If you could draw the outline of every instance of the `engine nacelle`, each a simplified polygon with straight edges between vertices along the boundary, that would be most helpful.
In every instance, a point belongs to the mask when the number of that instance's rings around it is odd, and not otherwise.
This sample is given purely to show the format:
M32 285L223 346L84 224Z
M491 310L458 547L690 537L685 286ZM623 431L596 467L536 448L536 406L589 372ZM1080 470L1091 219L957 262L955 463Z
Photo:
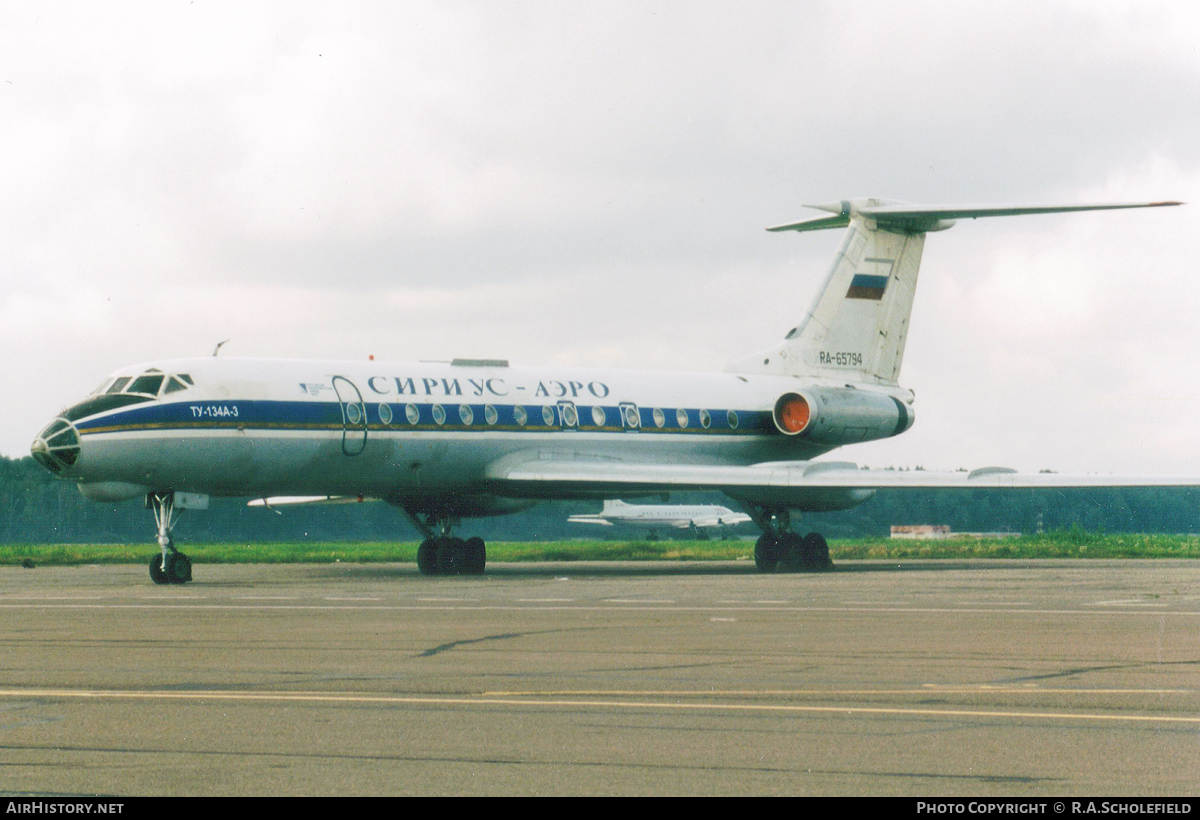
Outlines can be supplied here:
M815 387L784 394L777 400L773 412L774 425L783 435L800 437L819 444L838 445L891 437L910 429L915 417L911 406L893 396L864 389Z

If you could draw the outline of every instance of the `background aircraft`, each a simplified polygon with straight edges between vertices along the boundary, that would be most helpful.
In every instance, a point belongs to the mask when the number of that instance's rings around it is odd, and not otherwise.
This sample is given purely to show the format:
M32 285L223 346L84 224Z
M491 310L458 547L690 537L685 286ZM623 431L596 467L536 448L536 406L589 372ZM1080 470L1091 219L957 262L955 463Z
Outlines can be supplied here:
M1197 478L1028 475L995 467L952 473L864 470L851 463L814 460L839 446L892 437L908 430L914 422L913 393L898 384L925 234L951 227L955 219L1174 205L1169 202L1069 206L918 206L881 199L860 199L817 205L826 215L769 229L777 232L846 228L823 288L781 342L714 373L516 368L501 360L461 359L443 363L228 359L215 357L154 362L118 370L38 433L30 451L45 468L77 482L83 494L102 501L144 496L155 514L160 552L149 564L156 584L190 580L191 561L176 549L171 534L179 510L205 506L208 496L379 498L399 508L426 536L417 553L420 570L430 574L483 572L487 553L482 539L451 536L462 518L509 513L545 499L596 499L656 495L674 490L718 490L737 500L763 532L754 552L760 570L829 568L828 546L820 534L793 531L795 513L844 509L868 500L879 487L955 487L1198 486Z
M748 514L735 512L721 505L632 505L619 500L604 500L599 515L572 515L567 520L572 523L612 526L616 524L651 527L669 526L679 529L688 529L702 538L708 538L702 530L720 527L723 533L727 528L753 520Z

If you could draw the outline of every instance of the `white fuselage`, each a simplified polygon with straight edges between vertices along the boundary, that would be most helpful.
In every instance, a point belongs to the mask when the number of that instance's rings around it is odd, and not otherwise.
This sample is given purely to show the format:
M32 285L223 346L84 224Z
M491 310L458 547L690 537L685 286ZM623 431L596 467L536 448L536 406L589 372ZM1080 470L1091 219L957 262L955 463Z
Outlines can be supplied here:
M606 500L601 513L594 515L574 515L569 518L570 523L588 523L605 525L620 524L639 526L670 526L683 529L691 528L726 527L750 521L750 515L735 512L721 505L701 504L679 505L633 504Z
M66 413L78 432L79 450L72 463L57 471L80 482L82 491L95 498L131 497L143 492L172 490L226 496L303 495L372 495L419 508L421 498L488 496L487 466L522 452L570 454L574 458L716 465L808 460L833 446L779 433L771 414L780 395L798 387L796 378L732 374L509 367L502 363L416 363L233 359L207 358L153 362L115 372L92 397ZM125 391L143 375L160 372L168 382L156 396L122 397L113 380L126 377ZM571 496L546 485L527 497L551 498ZM114 395L126 403L104 410ZM876 391L889 396L904 394L895 388Z

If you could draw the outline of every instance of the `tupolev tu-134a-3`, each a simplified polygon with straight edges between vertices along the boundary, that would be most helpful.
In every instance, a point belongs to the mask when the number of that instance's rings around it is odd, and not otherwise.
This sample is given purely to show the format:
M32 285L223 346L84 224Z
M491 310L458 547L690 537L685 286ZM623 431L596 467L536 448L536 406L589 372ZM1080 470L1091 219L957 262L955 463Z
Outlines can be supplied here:
M956 219L1177 205L1173 202L1046 206L918 206L880 198L818 204L824 215L768 230L799 231L844 228L846 233L814 303L779 343L713 373L514 367L501 360L457 360L447 363L239 359L211 357L157 361L120 369L39 432L31 448L33 458L93 499L109 501L144 496L154 513L160 550L149 563L154 583L182 583L191 579L191 561L175 547L171 532L180 510L207 506L209 496L251 497L266 505L380 499L397 507L424 534L417 562L423 574L482 573L487 559L484 541L451 535L464 518L511 513L544 500L651 496L686 490L719 490L737 502L763 531L754 548L756 565L764 571L830 568L828 545L820 533L799 534L792 528L800 512L849 509L888 487L965 488L1200 486L1200 479L1017 473L1000 467L950 473L859 469L852 463L815 460L841 446L903 434L914 423L913 394L898 382L926 232L948 229Z

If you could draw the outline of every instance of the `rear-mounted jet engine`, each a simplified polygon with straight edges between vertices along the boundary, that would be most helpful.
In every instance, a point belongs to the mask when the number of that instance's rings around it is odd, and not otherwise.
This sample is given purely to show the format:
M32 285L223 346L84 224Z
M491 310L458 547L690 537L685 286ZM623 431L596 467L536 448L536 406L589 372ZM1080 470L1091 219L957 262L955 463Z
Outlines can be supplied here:
M887 438L900 434L913 426L914 414L910 405L890 395L854 388L824 388L817 387L783 394L774 405L773 418L776 428L786 436L797 436L821 444L836 445Z

